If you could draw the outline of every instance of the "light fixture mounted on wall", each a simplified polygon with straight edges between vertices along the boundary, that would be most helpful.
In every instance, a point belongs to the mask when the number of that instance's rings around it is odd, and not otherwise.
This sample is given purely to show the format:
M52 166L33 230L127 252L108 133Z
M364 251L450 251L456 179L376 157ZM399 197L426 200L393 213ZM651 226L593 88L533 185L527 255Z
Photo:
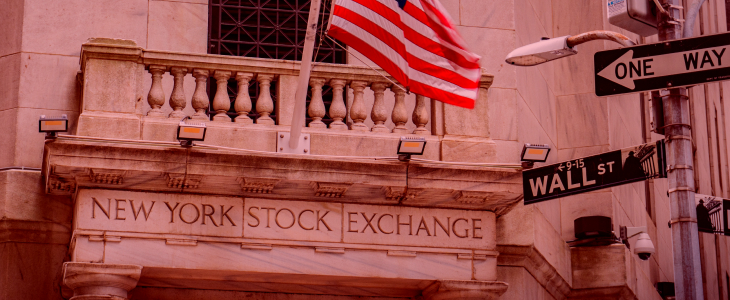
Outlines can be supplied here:
M180 145L184 147L191 147L194 145L193 141L203 141L205 137L206 131L206 124L203 122L187 122L188 117L185 117L180 121L177 133L177 139L180 141Z
M68 118L66 114L59 116L48 117L45 115L41 115L39 121L39 132L46 132L46 139L51 139L56 138L56 132L68 132Z
M522 164L523 168L528 169L533 167L535 162L544 162L547 160L549 153L551 149L548 145L544 144L528 144L530 143L524 145L522 150L521 157Z
M426 139L423 137L401 137L399 143L397 152L399 161L408 161L411 159L411 155L422 155L425 149Z

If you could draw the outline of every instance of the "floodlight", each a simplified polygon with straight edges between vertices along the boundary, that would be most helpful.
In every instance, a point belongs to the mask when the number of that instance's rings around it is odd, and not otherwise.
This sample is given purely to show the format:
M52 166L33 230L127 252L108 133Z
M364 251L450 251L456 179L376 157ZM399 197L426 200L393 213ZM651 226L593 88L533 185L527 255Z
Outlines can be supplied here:
M177 133L177 138L180 142L181 146L185 147L189 147L193 146L193 141L203 141L205 137L206 131L206 124L203 122L191 122L185 119L189 118L187 116L180 121Z
M422 155L425 149L426 139L423 137L401 137L399 143L397 153L399 156L399 160L404 161L410 160L411 155Z
M39 121L39 132L45 132L47 138L56 138L56 132L68 132L68 119L66 114L64 114L60 116L47 117L46 115L41 115Z
M521 155L521 160L531 162L545 162L551 149L548 145L544 144L528 144L530 143L524 145Z
M518 48L514 50L507 55L506 62L513 65L526 66L530 66L537 65L542 63L560 58L577 54L576 48L568 46L567 39L571 36L564 36L550 39L544 38L541 41Z

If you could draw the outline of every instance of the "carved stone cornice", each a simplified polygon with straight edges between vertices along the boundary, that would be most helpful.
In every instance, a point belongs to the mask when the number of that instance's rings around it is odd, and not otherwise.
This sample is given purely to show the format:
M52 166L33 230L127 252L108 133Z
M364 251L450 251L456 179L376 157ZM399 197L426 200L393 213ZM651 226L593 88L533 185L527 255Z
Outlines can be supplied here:
M97 169L90 169L89 176L91 182L99 184L121 185L123 182L124 176L126 173L126 171L113 170Z
M44 163L47 167L45 174L47 192L70 194L78 188L109 188L106 180L92 180L89 174L116 174L103 177L115 183L114 189L139 191L182 192L193 190L199 194L208 194L313 201L328 201L376 204L392 204L396 201L409 206L485 210L502 212L518 203L522 195L521 172L516 170L414 162L407 164L398 161L380 160L363 160L324 156L289 155L216 149L208 147L180 148L161 143L142 141L135 143L115 143L88 138L80 139L62 137L46 144Z

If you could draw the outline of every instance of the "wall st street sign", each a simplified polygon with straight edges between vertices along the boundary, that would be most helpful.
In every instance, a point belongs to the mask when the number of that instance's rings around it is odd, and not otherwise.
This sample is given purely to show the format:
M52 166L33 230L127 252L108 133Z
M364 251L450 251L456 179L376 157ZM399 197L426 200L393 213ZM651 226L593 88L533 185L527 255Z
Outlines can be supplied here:
M523 171L523 188L525 205L590 191L644 180L649 178L666 177L666 167L664 142L661 140L655 143L645 144L618 150L529 170Z
M658 43L598 52L594 55L595 89L597 96L605 96L677 87L730 79L730 33L725 33L694 38L683 39Z

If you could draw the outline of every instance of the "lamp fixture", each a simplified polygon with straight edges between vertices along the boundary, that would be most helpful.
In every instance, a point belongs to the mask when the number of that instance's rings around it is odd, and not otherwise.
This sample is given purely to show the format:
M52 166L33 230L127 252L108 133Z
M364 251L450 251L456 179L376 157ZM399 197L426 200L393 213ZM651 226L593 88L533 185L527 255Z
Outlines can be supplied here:
M47 117L46 115L41 115L39 121L39 132L46 132L46 138L56 138L56 132L68 132L68 118L66 114L62 114L64 115L58 116Z
M180 142L180 145L184 147L190 147L194 145L193 142L196 141L203 141L205 137L206 131L206 124L203 122L188 122L186 119L190 117L185 117L180 121L177 133L177 138Z
M513 65L522 66L532 66L544 63L553 60L577 54L577 45L590 41L597 40L609 40L620 44L627 48L636 44L623 34L611 31L597 30L571 36L565 36L553 38L543 38L538 42L526 45L518 48L509 53L506 58L506 62Z
M547 160L549 153L551 149L548 145L544 144L532 144L527 143L523 147L521 155L521 160L523 163L523 168L532 168L535 162L544 162Z
M399 161L409 161L412 155L422 155L425 149L426 139L423 137L401 137L399 143L397 152Z

